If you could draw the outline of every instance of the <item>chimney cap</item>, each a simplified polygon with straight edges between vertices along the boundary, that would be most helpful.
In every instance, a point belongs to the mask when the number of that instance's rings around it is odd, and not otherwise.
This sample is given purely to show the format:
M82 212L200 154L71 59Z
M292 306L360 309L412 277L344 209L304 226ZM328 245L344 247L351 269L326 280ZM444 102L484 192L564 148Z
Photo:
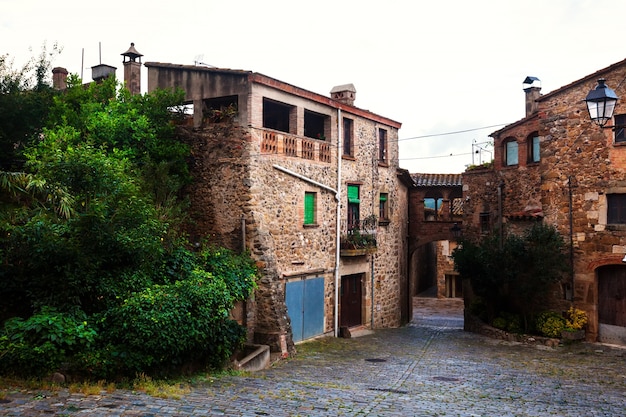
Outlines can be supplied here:
M349 83L351 84L346 84L333 87L330 93L332 94L334 93L347 91L356 93L356 90L353 84Z
M142 57L143 55L136 50L132 41L129 48L126 52L125 52L121 54L122 56L127 57L132 61L135 61L137 57L138 58Z
M532 76L528 76L524 79L523 83L523 87L524 91L528 90L532 88L541 88L541 82L539 78Z

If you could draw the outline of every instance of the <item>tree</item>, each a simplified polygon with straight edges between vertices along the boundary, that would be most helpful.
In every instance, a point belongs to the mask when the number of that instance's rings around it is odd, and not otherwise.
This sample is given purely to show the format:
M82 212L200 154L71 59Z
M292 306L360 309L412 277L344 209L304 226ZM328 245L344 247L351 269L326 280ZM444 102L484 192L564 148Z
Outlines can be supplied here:
M492 320L499 314L503 312L519 314L524 318L525 327L528 328L532 318L545 303L554 284L562 280L568 269L563 240L554 227L537 222L522 235L507 234L502 238L499 233L492 233L477 241L469 240L462 241L452 255L456 269L463 278L469 279L473 291L486 304L488 320Z
M110 79L84 87L76 76L70 76L67 90L60 94L53 94L42 110L43 121L35 128L21 126L25 138L22 152L12 154L5 164L21 170L0 170L0 311L0 372L18 372L24 374L44 374L65 366L78 375L97 378L133 375L137 372L166 372L189 361L218 367L244 339L244 329L227 317L235 302L247 298L255 285L255 267L250 257L208 246L192 252L180 227L185 219L186 198L180 190L190 179L186 161L190 149L176 138L172 121L179 117L182 92L158 91L150 94L133 96ZM23 84L7 94L21 96Z

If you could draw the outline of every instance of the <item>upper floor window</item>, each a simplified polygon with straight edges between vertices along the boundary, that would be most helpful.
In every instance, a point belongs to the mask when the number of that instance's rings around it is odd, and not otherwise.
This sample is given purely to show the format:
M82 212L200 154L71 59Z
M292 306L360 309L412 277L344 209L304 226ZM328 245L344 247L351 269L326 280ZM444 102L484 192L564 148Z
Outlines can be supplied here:
M622 142L626 142L626 114L620 114L618 115L614 115L614 126L615 124L614 139L615 143Z
M354 155L353 124L354 126L353 119L343 118L343 156L349 156L353 157Z
M491 228L490 217L490 213L488 212L481 212L479 215L480 230L482 234L485 234L490 232Z
M388 197L388 193L380 193L379 200L379 221L384 222L390 221L389 220L389 216Z
M607 224L626 224L626 194L607 194Z
M305 192L304 201L304 225L314 225L317 223L316 218L316 197L317 197L315 192Z
M272 129L288 133L293 133L290 129L290 115L292 111L295 111L295 107L282 103L265 98L263 100L263 127L265 128Z
M304 112L304 136L316 139L326 140L326 130L327 126L330 127L330 122L328 116L305 109Z
M387 161L388 155L387 148L388 144L387 137L387 132L385 129L379 128L378 132L379 140L379 163L387 164L385 163L389 162Z
M517 165L519 163L518 152L518 142L514 139L509 139L504 143L505 163L508 167L509 166Z
M348 230L353 230L359 228L360 218L360 189L359 185L348 185L347 189L348 203L348 216L347 220L348 226Z
M424 205L424 221L434 221L438 220L441 216L441 212L443 204L443 199L440 195L436 194L427 193L423 201Z
M540 138L536 132L531 134L527 140L528 152L528 162L535 163L540 162Z

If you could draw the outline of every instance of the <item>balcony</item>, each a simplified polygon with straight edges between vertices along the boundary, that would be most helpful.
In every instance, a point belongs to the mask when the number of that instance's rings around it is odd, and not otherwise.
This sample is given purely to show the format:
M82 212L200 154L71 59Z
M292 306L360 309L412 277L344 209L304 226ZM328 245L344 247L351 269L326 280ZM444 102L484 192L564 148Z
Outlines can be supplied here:
M358 221L349 223L346 221L342 223L342 231L340 239L340 255L344 257L361 256L374 253L377 251L376 229L377 225L377 221L376 216L372 215L365 219Z
M326 163L330 163L332 158L330 143L323 140L319 140L278 132L271 130L262 130L261 153L266 154L278 154L290 157L299 158Z

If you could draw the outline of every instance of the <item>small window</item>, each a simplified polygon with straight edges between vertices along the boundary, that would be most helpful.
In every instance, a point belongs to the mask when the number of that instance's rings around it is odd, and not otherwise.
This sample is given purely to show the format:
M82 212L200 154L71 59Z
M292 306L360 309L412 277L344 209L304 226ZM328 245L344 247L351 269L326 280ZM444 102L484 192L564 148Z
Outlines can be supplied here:
M387 131L381 128L379 130L379 163L381 163L386 164L387 162L388 155L387 154L387 145L388 147L387 138Z
M528 141L528 145L529 155L528 161L532 163L536 163L540 162L540 140L539 135L535 133L529 137Z
M615 130L614 137L615 143L626 142L626 114L620 114L614 116Z
M482 234L486 234L490 232L491 227L490 222L490 214L487 212L481 212L479 216L480 222L480 229Z
M607 224L626 224L626 194L607 194Z
M316 193L312 192L305 192L304 205L304 225L316 225Z
M428 196L423 200L424 206L424 221L434 221L438 220L441 216L441 211L443 204L443 198L439 197L432 197Z
M389 221L388 199L388 194L386 193L380 193L379 202L379 221L384 222Z
M517 141L513 139L505 142L505 162L507 166L511 166L519 164L518 157L518 145Z
M354 155L353 127L353 120L345 118L343 120L343 155L353 157Z

